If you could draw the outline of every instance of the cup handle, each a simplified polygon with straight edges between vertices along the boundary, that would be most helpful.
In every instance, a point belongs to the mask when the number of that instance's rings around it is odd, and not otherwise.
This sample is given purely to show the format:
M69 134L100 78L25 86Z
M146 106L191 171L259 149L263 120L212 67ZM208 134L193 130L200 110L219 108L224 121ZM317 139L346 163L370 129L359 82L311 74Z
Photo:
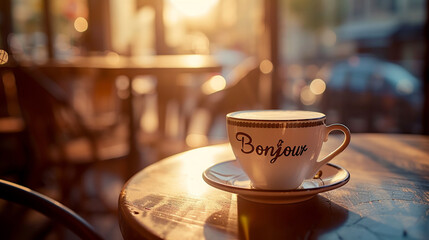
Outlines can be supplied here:
M324 138L324 142L328 141L328 137L331 132L336 130L340 131L344 133L345 137L342 143L339 147L319 161L317 161L315 167L311 176L314 176L319 169L328 162L344 150L349 144L351 139L351 135L349 129L345 126L341 124L331 124L333 125L326 126L326 130Z

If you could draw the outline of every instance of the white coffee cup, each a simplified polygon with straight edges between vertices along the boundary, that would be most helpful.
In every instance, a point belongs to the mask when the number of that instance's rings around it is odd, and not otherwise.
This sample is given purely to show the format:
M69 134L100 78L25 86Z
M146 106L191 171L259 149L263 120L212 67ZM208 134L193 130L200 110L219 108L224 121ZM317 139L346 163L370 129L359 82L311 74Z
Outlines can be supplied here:
M340 124L325 125L326 116L322 113L307 111L267 110L250 110L230 113L226 115L228 138L236 158L251 181L254 188L274 190L286 190L298 188L305 179L313 178L320 168L341 152L348 146L351 137L349 129L345 126ZM328 140L329 133L335 130L343 131L345 137L343 143L335 150L320 160L318 159L322 144Z

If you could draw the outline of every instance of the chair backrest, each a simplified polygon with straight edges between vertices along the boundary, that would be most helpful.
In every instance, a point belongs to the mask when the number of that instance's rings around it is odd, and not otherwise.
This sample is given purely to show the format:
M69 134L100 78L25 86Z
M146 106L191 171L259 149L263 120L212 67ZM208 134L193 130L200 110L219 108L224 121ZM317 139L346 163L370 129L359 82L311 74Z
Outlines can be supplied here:
M52 157L51 149L55 148L58 156L62 160L67 159L63 145L68 140L76 136L84 136L89 140L89 144L95 145L95 138L87 128L83 122L82 118L72 106L69 101L66 93L59 85L36 70L25 67L17 66L14 70L19 100L23 117L27 126L30 136L33 137L32 142L37 152L39 161L49 161ZM94 161L96 161L95 146L92 146L93 151L92 153Z
M19 182L25 182L27 178L27 174L31 167L32 157L31 150L26 140L27 134L25 124L22 118L16 92L16 86L14 76L12 71L7 63L0 66L0 156L1 160L0 169L0 177L8 177L15 179Z
M234 68L230 74L226 77L227 81L227 86L222 90L214 93L206 97L209 103L208 106L218 114L222 114L234 111L246 109L258 108L261 102L259 94L261 73L257 59L252 58L248 58ZM214 102L210 99L215 99Z
M233 109L233 111L247 108L247 109L255 107L259 105L261 99L259 95L260 83L261 72L259 66L259 62L254 58L248 58L236 67L233 71L228 78L231 84L227 85L226 89L228 102L237 109Z
M7 117L20 117L20 112L19 105L17 100L16 91L16 86L14 80L13 75L9 67L4 65L0 65L0 118Z
M101 237L88 222L73 211L62 204L42 194L17 184L4 180L0 180L0 198L5 200L25 206L35 210L43 214L49 218L61 224L73 232L82 239L96 239L94 240L102 239Z

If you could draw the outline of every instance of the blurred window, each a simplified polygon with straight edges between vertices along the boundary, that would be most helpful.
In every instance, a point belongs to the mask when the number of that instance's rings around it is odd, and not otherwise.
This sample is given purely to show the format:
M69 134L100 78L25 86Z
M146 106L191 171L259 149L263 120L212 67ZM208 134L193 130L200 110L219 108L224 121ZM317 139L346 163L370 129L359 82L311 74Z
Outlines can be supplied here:
M49 57L47 29L45 18L45 11L44 7L45 1L41 0L15 0L10 2L12 3L12 21L13 33L9 38L10 46L16 57L40 63L46 61ZM65 1L48 1L50 24L52 33L53 57L59 59L63 59L81 54L84 49L83 39L83 35L88 29L88 8L86 0L69 0Z
M152 0L148 1L138 0L109 0L112 46L112 50L120 54L141 55L164 54L207 54L214 55L218 61L222 64L225 74L231 69L249 56L257 56L268 49L267 44L262 44L264 32L264 0Z
M53 39L54 57L58 59L66 59L73 56L81 55L84 50L83 47L84 34L88 29L88 11L87 0L74 0L60 1L50 0L51 21L53 34Z
M43 0L17 0L12 2L12 26L14 34L9 36L8 39L12 50L21 57L27 60L44 60L48 58L47 45L47 40L44 29L43 20Z
M387 132L418 133L422 131L422 118L423 100L422 83L425 40L423 32L426 15L426 1L422 0L309 0L280 0L279 44L281 81L283 88L280 107L288 109L305 109L325 112L328 116L328 122L341 122L350 127L353 132ZM316 78L325 81L326 87L323 93L311 91L311 84Z

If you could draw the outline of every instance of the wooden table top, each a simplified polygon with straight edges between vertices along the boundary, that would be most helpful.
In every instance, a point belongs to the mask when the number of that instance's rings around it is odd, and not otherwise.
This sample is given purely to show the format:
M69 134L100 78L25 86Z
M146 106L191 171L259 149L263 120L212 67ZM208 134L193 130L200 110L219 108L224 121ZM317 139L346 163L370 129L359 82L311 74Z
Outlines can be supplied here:
M377 134L353 134L351 142L347 149L331 162L347 169L351 176L350 181L340 188L320 194L307 201L291 204L265 204L248 201L234 194L213 188L203 181L202 172L214 163L235 159L228 143L193 150L169 157L142 170L132 177L123 188L119 200L119 221L124 239L144 238L152 239L311 239L325 237L329 239L395 239L401 238L426 239L429 235L429 136ZM328 153L331 149L340 144L341 138L331 137L322 150L321 155Z
M77 57L67 60L53 60L38 66L42 68L53 68L76 69L96 69L115 73L126 74L127 76L141 74L141 75L152 74L158 75L168 73L168 74L177 73L196 73L219 72L223 69L213 56L209 55L164 55L142 56L129 57L112 54L111 55L101 56L81 57Z

